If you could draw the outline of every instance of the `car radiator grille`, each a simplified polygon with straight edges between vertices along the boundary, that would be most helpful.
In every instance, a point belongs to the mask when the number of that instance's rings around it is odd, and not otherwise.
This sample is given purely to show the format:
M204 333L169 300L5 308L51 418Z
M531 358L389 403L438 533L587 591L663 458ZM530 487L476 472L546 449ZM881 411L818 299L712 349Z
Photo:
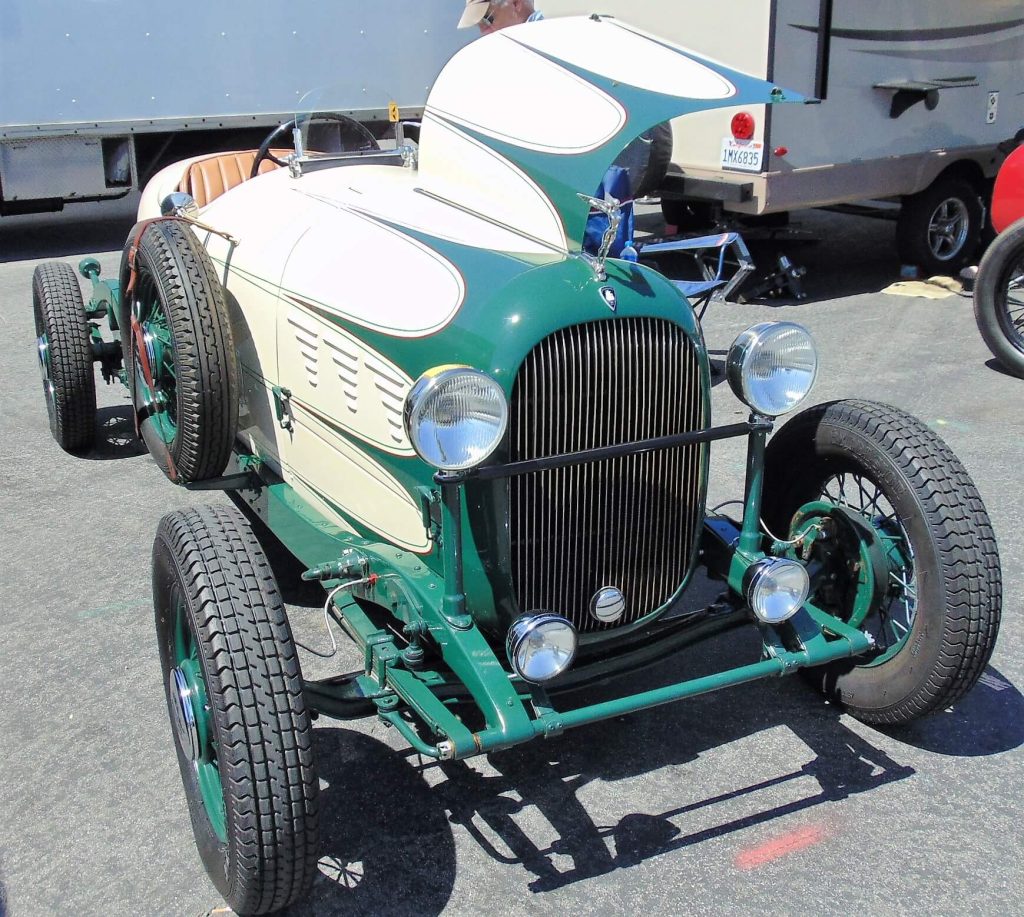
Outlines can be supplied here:
M690 445L512 477L509 482L511 555L513 582L520 611L550 610L568 616L580 631L604 630L637 620L667 602L686 576L701 509L703 445ZM542 340L527 357L515 381L510 410L510 461L526 460L701 429L705 424L699 365L694 344L679 326L656 318L626 318L567 327ZM616 586L627 600L625 616L612 624L601 624L588 613L592 597L603 586Z

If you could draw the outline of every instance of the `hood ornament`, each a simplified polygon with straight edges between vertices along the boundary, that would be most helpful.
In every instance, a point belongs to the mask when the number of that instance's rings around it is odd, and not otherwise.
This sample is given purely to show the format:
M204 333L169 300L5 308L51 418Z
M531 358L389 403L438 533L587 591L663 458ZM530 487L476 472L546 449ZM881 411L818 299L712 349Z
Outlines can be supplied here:
M603 199L584 194L578 192L578 197L589 204L592 210L596 210L606 215L608 219L608 226L603 234L599 248L596 255L586 252L580 253L594 271L597 279L601 282L608 280L605 265L611 246L615 239L623 217L620 200L608 195Z

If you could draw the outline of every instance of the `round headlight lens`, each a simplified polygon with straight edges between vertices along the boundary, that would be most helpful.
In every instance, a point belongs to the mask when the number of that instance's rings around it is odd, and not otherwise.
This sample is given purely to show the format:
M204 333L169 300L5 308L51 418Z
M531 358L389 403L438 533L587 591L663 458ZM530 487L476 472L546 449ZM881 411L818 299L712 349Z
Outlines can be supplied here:
M577 645L577 632L572 623L563 617L553 614L537 614L522 617L516 620L510 629L507 640L508 657L514 671L525 680L534 683L545 682L563 673L571 664L575 656Z
M764 322L753 326L740 334L733 343L727 359L727 376L735 395L754 410L769 417L775 417L790 411L799 405L811 390L817 373L817 352L812 338L808 331L800 325L790 322Z
M494 379L482 372L468 367L439 367L423 374L407 396L404 415L406 431L417 454L430 465L446 471L464 470L480 464L495 450L504 435L508 417L508 405L504 392Z
M769 624L781 623L793 615L806 601L809 589L809 579L806 569L798 562L783 558L764 558L753 565L748 573L747 598L750 607L758 619Z

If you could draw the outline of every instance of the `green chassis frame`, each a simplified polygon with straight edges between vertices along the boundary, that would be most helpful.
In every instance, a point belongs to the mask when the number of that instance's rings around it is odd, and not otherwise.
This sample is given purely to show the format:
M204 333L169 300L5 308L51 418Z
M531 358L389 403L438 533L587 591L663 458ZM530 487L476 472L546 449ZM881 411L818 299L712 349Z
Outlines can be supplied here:
M416 555L345 532L330 523L255 456L237 453L235 473L189 487L204 490L225 490L249 506L308 569L303 578L319 580L331 592L327 608L364 654L363 673L303 683L307 701L312 711L345 720L375 712L397 729L416 751L434 759L463 759L575 727L742 683L865 654L875 647L872 637L807 602L792 618L777 626L761 625L764 651L757 662L571 710L556 710L548 690L519 680L499 658L467 609L462 577L462 512L465 484L475 477L506 477L534 470L536 463L488 467L457 474L435 474L436 488L421 492L426 528L433 528L443 561L443 578L432 571ZM767 555L759 525L766 440L773 423L753 414L746 423L542 460L545 468L583 463L607 457L744 435L748 437L744 509L741 524L724 517L709 517L704 523L702 551L708 575L728 582L733 609L703 622L671 629L572 671L551 686L555 691L635 670L685 644L753 619L743 602L746 570ZM93 283L93 295L85 311L91 320L105 316L115 333L119 291L117 282L99 279L99 264L88 258L78 268ZM91 326L93 348L107 381L126 380L115 345L104 342L96 325ZM469 700L479 710L484 726L474 732L452 708ZM439 651L445 670L428 669L422 642L428 638ZM882 571L872 571L857 591L869 596ZM381 607L391 615L391 628L375 620L370 607ZM880 559L865 533L866 556ZM785 544L772 543L770 553L786 554ZM434 523L434 510L440 508L439 526Z

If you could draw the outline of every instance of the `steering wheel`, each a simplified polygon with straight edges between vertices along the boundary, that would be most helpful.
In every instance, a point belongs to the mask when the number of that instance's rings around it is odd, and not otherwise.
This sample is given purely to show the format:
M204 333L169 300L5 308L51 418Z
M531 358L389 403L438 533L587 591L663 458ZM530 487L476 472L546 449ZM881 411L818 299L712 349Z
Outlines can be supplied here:
M380 146L370 131L360 122L346 115L330 112L322 112L305 116L301 119L303 124L311 124L315 122L333 122L342 125L344 129L353 132L360 143L352 149L369 150L379 150ZM300 119L294 118L272 129L257 151L249 177L254 179L259 173L259 168L264 160L268 159L279 166L284 166L288 163L269 152L284 137L291 139L292 131L300 124Z

